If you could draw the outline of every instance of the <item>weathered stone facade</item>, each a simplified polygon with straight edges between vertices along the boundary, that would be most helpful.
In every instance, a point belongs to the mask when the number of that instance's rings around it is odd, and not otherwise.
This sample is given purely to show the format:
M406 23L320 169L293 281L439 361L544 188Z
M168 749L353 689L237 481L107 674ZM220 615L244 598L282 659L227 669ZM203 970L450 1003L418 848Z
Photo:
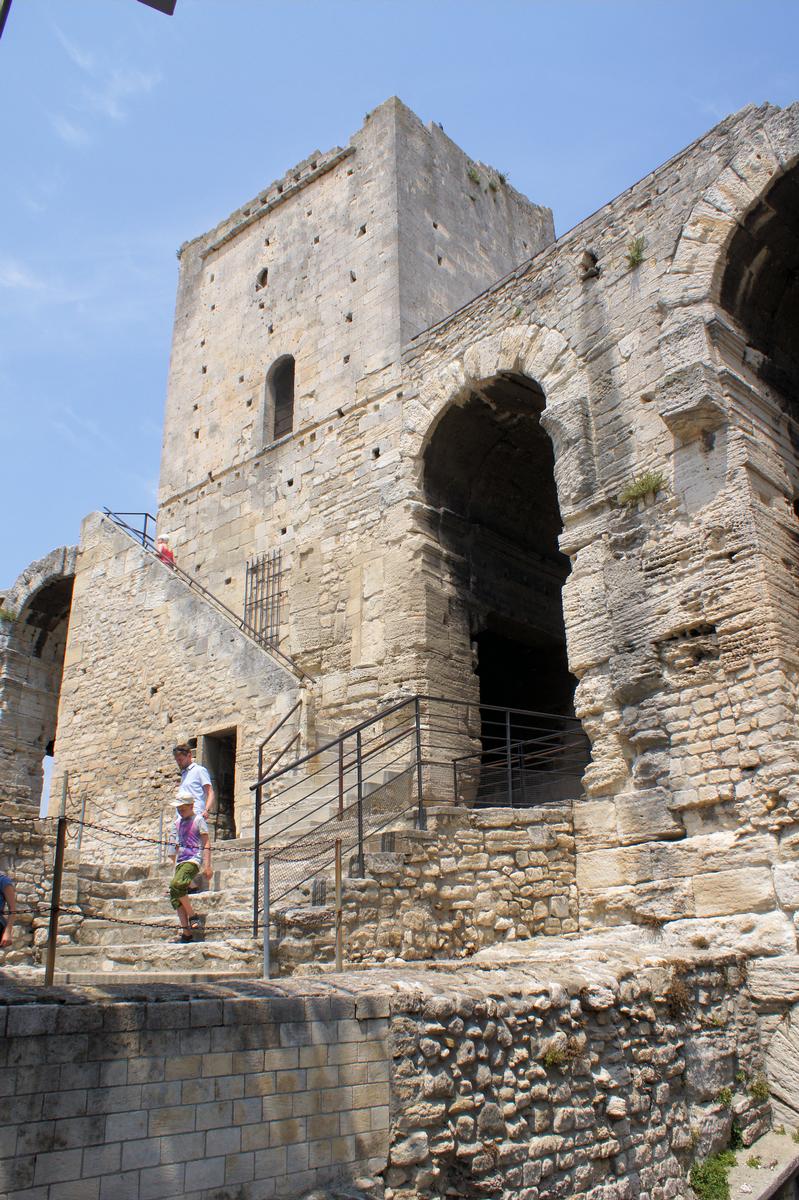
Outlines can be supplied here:
M242 611L246 562L281 548L280 648L312 679L302 685L102 520L89 519L78 558L59 716L58 765L77 794L152 833L173 780L167 748L178 737L236 729L236 820L246 832L258 741L302 693L304 748L398 695L429 694L579 716L592 754L574 808L579 919L582 927L642 920L702 931L706 922L769 921L776 945L796 946L799 749L796 729L799 470L795 389L799 365L793 325L799 108L750 107L730 118L556 242L548 215L392 100L374 113L345 149L312 157L210 233L183 248L165 432L158 525L171 533L179 562L236 611ZM280 372L293 359L291 406Z
M752 964L750 985L736 954L698 953L685 958L604 935L579 942L553 939L522 961L489 955L473 966L373 971L325 981L208 985L202 998L165 988L143 997L131 988L59 989L48 999L18 988L0 1006L0 1085L14 1099L0 1135L0 1174L8 1200L103 1200L118 1196L149 1200L180 1195L187 1200L266 1200L322 1188L395 1200L452 1195L588 1200L671 1200L692 1195L685 1176L690 1161L727 1146L733 1126L747 1147L767 1128L770 1117L763 1073L773 1034L799 996L795 958L787 973L770 959Z

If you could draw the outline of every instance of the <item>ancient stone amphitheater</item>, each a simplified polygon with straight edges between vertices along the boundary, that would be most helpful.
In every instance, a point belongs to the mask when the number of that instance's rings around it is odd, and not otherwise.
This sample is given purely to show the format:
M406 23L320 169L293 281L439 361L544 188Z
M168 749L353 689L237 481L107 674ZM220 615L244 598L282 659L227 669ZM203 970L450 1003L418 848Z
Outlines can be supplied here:
M261 1200L298 1196L600 1200L796 1196L799 1161L799 740L797 736L799 523L799 108L746 107L556 241L551 214L393 98L374 111L345 147L314 153L210 231L182 246L157 514L98 511L85 518L78 542L31 564L3 595L0 611L0 865L18 887L14 945L2 955L0 1193L10 1200ZM167 853L176 776L171 747L188 740L216 790L212 877L193 900L202 925L189 945L174 945ZM55 755L49 812L38 816L45 756ZM154 535L168 533L177 564L159 558Z

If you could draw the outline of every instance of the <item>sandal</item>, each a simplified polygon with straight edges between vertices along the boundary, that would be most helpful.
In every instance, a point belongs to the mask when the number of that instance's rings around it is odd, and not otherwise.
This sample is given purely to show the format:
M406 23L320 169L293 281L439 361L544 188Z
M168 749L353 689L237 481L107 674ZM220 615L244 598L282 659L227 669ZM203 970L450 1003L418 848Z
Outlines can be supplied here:
M189 929L193 931L202 929L203 924L203 920L200 916L194 915L189 920Z
M193 934L189 931L181 931L176 938L171 939L172 944L190 944L193 940Z

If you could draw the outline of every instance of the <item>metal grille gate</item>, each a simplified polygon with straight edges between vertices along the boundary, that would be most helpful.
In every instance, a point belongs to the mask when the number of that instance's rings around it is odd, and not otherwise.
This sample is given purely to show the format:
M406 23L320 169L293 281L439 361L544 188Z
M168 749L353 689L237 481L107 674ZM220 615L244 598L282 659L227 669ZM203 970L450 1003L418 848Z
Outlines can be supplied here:
M265 644L274 647L278 647L282 600L282 553L280 549L265 553L247 562L246 569L244 624Z

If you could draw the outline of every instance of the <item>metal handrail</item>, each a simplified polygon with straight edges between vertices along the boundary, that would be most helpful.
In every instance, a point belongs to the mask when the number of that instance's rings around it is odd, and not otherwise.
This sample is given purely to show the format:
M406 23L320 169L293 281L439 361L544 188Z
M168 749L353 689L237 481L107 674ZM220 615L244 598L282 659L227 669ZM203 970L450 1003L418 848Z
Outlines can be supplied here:
M278 660L280 664L302 681L312 682L312 677L275 645L260 637L258 633L222 601L195 578L175 563L163 565L190 588L196 591L213 607L266 653ZM147 533L147 519L156 521L151 515L146 513L116 513L104 507L103 512L114 524L136 540L157 559L152 536ZM145 516L144 527L141 531L134 528L122 519L123 516Z
M378 714L352 727L315 750L298 759L294 763L271 776L263 777L250 786L250 791L255 791L259 784L271 783L289 771L303 765L311 759L317 757L372 725L382 720L396 712L423 699L423 697L413 697L402 701L384 710L380 710Z

